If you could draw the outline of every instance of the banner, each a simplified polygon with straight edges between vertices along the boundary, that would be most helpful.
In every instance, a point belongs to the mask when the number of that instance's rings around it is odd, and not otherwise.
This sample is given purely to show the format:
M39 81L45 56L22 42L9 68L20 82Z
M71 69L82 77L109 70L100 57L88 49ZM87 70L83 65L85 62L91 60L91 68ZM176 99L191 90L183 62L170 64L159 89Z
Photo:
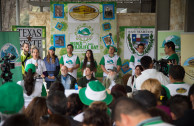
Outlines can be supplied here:
M158 31L158 54L157 59L159 60L165 57L166 57L166 55L164 51L166 41L167 42L172 41L175 45L175 50L179 57L180 57L181 46L181 42L180 39L181 41L180 37L180 33L183 31Z
M21 60L20 49L19 32L0 32L0 54L1 66L0 75L2 76L2 72L3 70L7 72L9 71L7 66L8 66L9 63L13 63L15 67L16 68L10 69L11 74L12 73L13 73L12 77L12 81L15 82L22 80L22 73ZM11 60L8 59L10 58L7 58L12 56L15 56L15 59ZM9 73L5 73L4 71L6 77L10 77ZM1 76L0 81L0 85L1 85L3 81L2 77ZM5 60L2 60L3 59Z
M46 53L46 27L44 26L12 26L12 31L19 31L20 35L20 46L22 49L22 44L25 43L29 43L30 47L32 45L35 45L39 50L39 51L41 58L44 58Z
M137 47L139 43L140 45L140 43L144 44L145 48L144 50L144 54L151 56L153 58L155 58L155 39L154 41L155 35L155 28L153 27L127 27L125 28L125 32L124 49L124 59L130 59L131 55L137 53Z
M189 84L194 84L194 51L193 47L194 33L181 33L180 37L181 35L181 65L184 67L185 71L185 75L184 82L185 82Z

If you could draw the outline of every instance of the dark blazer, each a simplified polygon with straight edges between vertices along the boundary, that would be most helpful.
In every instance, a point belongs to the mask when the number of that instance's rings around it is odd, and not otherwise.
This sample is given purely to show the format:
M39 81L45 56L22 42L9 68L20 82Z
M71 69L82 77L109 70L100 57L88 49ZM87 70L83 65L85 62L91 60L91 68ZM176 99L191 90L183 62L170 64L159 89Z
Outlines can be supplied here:
M77 81L74 77L69 74L67 74L68 77L69 75L71 80L70 89L75 89L75 83L77 83ZM58 75L56 78L58 82L59 80L62 84L61 77L63 75Z

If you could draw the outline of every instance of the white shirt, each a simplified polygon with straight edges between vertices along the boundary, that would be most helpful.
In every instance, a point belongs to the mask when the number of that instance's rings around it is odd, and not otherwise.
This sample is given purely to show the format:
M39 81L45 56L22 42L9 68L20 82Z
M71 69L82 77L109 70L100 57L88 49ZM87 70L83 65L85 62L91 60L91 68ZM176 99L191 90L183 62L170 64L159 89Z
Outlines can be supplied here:
M177 94L184 95L188 96L188 92L190 88L191 85L187 84L183 82L181 83L175 83L166 85L166 86L169 90L172 97L173 96Z
M83 122L84 117L83 116L84 112L83 112L79 114L74 117L73 119L79 122Z
M138 53L132 55L134 58L134 62L130 62L130 68L132 68L132 75L135 75L135 68L137 65L141 65L140 61L143 56L147 56L140 53L136 52Z
M141 86L145 80L153 78L151 79L157 79L162 85L166 85L170 82L169 81L168 77L163 74L164 73L159 72L155 69L147 69L141 72L142 74L141 75L137 77L136 82L136 88L137 90L141 90Z
M66 54L67 55L63 55L63 57L64 65L68 67L68 68L72 68L72 67L76 66L77 55L74 55L74 54L70 57ZM77 79L77 69L74 69L73 72L68 72L69 74L73 76L73 77Z
M28 104L31 102L34 97L41 97L42 87L43 84L42 81L38 81L42 79L38 79L37 81L36 79L34 90L30 96L27 95L25 89L24 84L24 80L20 81L17 82L17 84L23 87L23 92L24 90L23 94L25 102L25 108L27 108Z
M129 85L132 89L132 91L135 91L136 89L136 76L134 76L133 85L132 82L133 75L129 77L127 84L128 87Z
M34 64L35 66L35 63L38 63L38 67L36 68L36 72L38 75L42 75L43 73L43 72L47 71L46 68L46 66L43 60L39 59L36 60L32 58L28 60L27 60L25 68L28 64Z

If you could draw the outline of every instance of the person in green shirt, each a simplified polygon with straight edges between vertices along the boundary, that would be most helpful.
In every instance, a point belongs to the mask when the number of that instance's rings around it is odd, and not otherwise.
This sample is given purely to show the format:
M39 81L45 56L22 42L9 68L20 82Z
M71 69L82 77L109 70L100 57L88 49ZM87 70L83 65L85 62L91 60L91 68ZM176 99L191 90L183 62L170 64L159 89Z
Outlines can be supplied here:
M61 55L60 64L60 69L63 65L67 66L68 70L68 73L73 76L73 77L77 79L77 70L80 66L80 61L78 56L73 54L72 51L73 53L73 46L72 44L68 44L67 47L67 54L66 54L62 56Z
M121 58L116 54L113 53L117 52L117 48L112 45L108 45L107 47L109 50L109 54L107 54L103 56L100 62L101 68L103 71L103 78L104 80L109 73L109 70L108 69L113 67L113 66L117 68L117 73L120 71L122 63L121 65Z
M27 60L32 58L31 54L29 53L30 47L29 48L29 43L23 43L22 46L21 56L22 68L22 75L24 75L25 69L25 64Z
M165 43L165 49L164 50L166 55L169 55L165 58L168 59L175 60L175 63L172 64L178 65L179 63L179 58L175 51L175 45L172 41L168 41L170 42Z

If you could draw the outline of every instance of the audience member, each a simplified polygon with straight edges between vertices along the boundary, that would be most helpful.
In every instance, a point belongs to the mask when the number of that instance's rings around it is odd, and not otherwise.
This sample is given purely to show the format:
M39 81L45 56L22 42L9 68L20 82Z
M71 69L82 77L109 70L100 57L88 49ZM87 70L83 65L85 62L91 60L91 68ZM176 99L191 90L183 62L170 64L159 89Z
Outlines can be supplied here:
M87 86L88 87L83 88L79 90L79 97L83 104L88 106L95 101L101 101L106 103L106 105L109 105L112 101L112 96L109 94L107 92L105 88L100 81L96 80L94 81L90 81ZM83 116L84 112L81 113L74 117L74 119L80 122L83 122Z
M81 63L80 67L83 73L83 76L87 76L85 75L85 71L86 67L91 67L89 68L93 69L93 75L95 78L95 73L97 70L97 63L94 58L93 55L92 49L91 51L90 49L86 51L84 59Z
M119 84L124 85L122 78L121 79L118 75L117 77L117 68L113 66L109 68L108 67L109 72L105 79L104 78L103 85L104 85L106 89L111 90L114 85Z
M35 97L29 104L25 110L24 112L27 118L29 118L32 122L34 126L39 126L40 118L41 117L44 115L47 115L48 113L48 109L46 103L46 98L42 97Z
M26 68L25 69L25 76L24 80L16 82L18 83L18 84L22 86L24 91L25 107L27 107L31 100L35 97L40 96L38 97L43 96L47 96L46 90L42 82L38 79L34 79L34 77L36 73L36 68L34 64L27 64Z
M73 46L72 44L68 44L67 47L67 54L66 54L62 56L61 55L60 63L60 67L62 67L64 65L68 67L68 73L73 76L73 77L77 79L77 69L78 69L80 65L80 61L78 56L73 54L72 51L73 53Z
M52 84L49 90L48 95L50 95L57 91L59 91L65 94L65 89L61 82L57 81L53 83L53 86Z
M8 82L4 83L4 84L0 86L0 100L1 98L0 107L0 126L3 125L4 121L13 115L18 113L22 113L23 111L24 102L23 91L22 87L17 84L14 82Z
M170 124L166 123L159 117L151 117L144 107L138 102L130 98L122 97L124 98L119 98L115 104L114 107L112 115L112 119L115 121L116 125L121 126L136 126L151 125L152 123L152 126L171 126Z
M100 111L97 109L88 108L84 113L83 126L111 126L110 118L106 112L102 111Z
M79 79L78 84L79 87L78 88L80 89L87 86L87 84L91 81L98 80L94 77L93 76L93 69L92 68L87 66L85 69L85 76Z
M142 104L145 108L146 109L152 108L157 106L157 102L156 98L154 94L147 90L139 90L132 93L132 98Z
M145 54L144 53L144 48L145 50L144 44L140 43L139 45L138 43L137 49L137 53L131 55L130 62L130 68L132 68L132 75L135 75L135 70L137 65L141 65L140 60Z
M17 114L15 115L14 115L7 119L2 126L34 126L36 125L32 125L34 124L30 121L31 120L24 115L22 114Z
M75 83L77 83L76 79L72 76L73 75L68 74L68 67L63 65L62 67L61 65L61 76L60 74L57 78L59 82L60 81L66 90L67 89L74 89L75 87Z
M51 84L55 81L56 81L56 78L59 73L60 69L59 60L57 56L55 54L55 47L53 46L51 46L48 51L48 53L46 57L44 59L44 63L45 63L48 74L48 77L45 78L45 80L47 84L47 89L49 89Z
M112 68L113 66L116 67L117 71L116 69L117 73L120 71L121 67L122 63L121 65L121 60L119 56L113 53L117 52L117 48L112 45L108 45L107 47L109 50L109 54L104 55L101 60L100 62L101 68L103 71L103 80L106 78L110 71L107 70L111 67Z
M136 65L135 70L135 71L134 75L130 76L129 80L128 78L127 86L130 86L132 89L132 91L136 91L137 90L135 85L136 81L136 79L140 74L141 76L141 71L142 73L143 69L141 65Z
M47 115L42 117L40 122L40 126L74 126L72 125L71 125L70 121L68 119L61 115L57 114L53 114L51 115Z
M187 97L188 93L190 86L191 85L187 84L184 82L183 81L185 75L185 71L183 67L179 65L172 65L171 67L170 65L169 73L169 77L171 84L169 84L166 86L170 91L171 96L173 96L177 94L186 95Z
M136 89L139 90L141 89L141 85L142 85L144 81L150 78L156 79L163 85L167 85L169 82L169 80L163 73L159 72L155 69L153 69L153 62L151 57L147 56L143 56L140 61L142 66L144 70L140 76L138 77L137 77L136 81L136 85L133 86L136 86Z
M67 113L66 114L67 110L67 99L64 94L65 93L63 93L59 91L56 91L54 92L50 95L48 96L46 101L48 109L48 111L49 115L56 114L62 115L69 120L72 126L79 126L80 124L80 123L74 120L73 119L73 118L69 116L65 116Z
M169 102L170 106L171 115L173 120L173 124L175 125L179 125L180 120L179 119L183 117L186 110L188 110L190 106L189 105L189 101L187 97L182 95L174 95L176 96L172 96Z
M30 47L29 48L29 43L23 43L22 46L21 56L22 68L22 75L24 75L25 69L25 64L28 59L32 58L31 54L29 53Z
M83 106L84 106L80 99L78 94L74 93L70 95L69 95L67 99L68 106L67 109L67 115L71 116L72 117L73 117L82 112L83 112Z

